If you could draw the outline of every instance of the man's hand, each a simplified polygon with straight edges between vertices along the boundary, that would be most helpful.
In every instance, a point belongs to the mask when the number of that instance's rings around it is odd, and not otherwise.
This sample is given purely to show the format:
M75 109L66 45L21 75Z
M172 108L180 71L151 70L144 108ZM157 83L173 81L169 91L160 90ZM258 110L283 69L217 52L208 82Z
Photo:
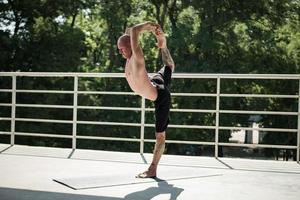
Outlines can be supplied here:
M159 27L159 25L153 22L146 22L142 24L143 26L142 30L145 31L151 32L154 33L157 27L158 25Z
M159 25L157 23L157 26L156 26L154 34L155 34L157 40L157 44L156 44L158 48L165 48L167 47L165 34L164 33Z

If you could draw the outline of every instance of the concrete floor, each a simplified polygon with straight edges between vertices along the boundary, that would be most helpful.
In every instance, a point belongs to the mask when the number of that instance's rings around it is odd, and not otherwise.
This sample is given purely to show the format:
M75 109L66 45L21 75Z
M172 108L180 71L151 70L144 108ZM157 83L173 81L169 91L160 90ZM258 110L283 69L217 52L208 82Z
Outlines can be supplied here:
M213 200L217 199L228 200L238 199L248 200L252 199L295 200L300 198L300 165L294 162L268 161L226 158L218 159L206 157L195 157L164 155L158 170L158 179L149 179L140 181L133 178L136 174L145 170L153 155L149 154L141 155L137 153L111 152L88 150L77 150L54 148L21 146L17 145L11 147L5 144L0 144L0 200L11 200L15 199L22 200L64 200L68 199L77 200L81 199L90 200L110 200L121 199L140 200L177 199L191 200L196 199ZM67 177L83 177L86 181L88 177L98 177L98 181L104 179L98 187L75 190L53 181L54 178L65 178Z

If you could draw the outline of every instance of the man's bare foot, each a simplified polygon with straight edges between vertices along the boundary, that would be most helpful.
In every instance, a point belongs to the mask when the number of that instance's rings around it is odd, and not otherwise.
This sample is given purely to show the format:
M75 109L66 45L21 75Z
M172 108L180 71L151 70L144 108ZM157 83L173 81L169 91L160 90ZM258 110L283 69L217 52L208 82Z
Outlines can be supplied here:
M136 178L155 178L156 176L157 165L156 165L152 163L149 167L147 171L144 172L137 175Z
M155 178L156 177L156 173L153 173L152 171L152 173L149 171L148 170L144 172L137 175L136 178Z

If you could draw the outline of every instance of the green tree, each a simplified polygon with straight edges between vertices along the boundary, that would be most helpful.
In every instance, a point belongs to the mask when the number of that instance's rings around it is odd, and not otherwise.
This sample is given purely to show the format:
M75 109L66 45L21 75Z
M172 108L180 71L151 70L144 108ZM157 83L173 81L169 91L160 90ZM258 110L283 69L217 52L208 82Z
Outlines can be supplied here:
M34 0L30 1L18 0L1 0L0 5L0 71L32 71L91 72L123 72L124 61L118 53L116 44L118 38L124 31L126 27L145 21L155 21L161 24L168 38L168 46L176 64L176 72L199 73L286 73L299 74L300 48L299 22L300 4L298 0L290 0L274 1L270 0L254 1L233 0L221 1L187 0L115 1L101 0ZM222 82L221 92L228 93L284 94L296 94L299 86L287 81L226 80ZM297 102L290 99L222 98L221 109L247 109L297 111ZM216 84L215 80L194 80L178 79L173 81L172 92L193 92L216 93ZM109 79L81 79L80 84L81 90L131 91L125 80ZM158 71L161 65L161 58L158 50L155 46L155 38L150 34L145 34L140 38L144 51L148 72ZM37 86L42 89L47 89L54 84L56 89L73 89L73 80L50 79L29 79L21 78L20 83L23 88L33 88ZM215 125L214 115L207 113L200 115L187 112L184 118L177 113L171 113L172 124L180 124ZM190 106L207 109L215 109L215 98L187 98L173 97L172 102L173 108L186 108ZM202 130L191 134L191 130L173 129L171 139L214 141L214 134L207 130ZM87 95L80 97L80 103L90 103L94 105L109 105L122 106L116 96ZM290 119L286 123L284 118L269 115L262 117L261 124L265 127L280 127L283 123L289 128L294 128L296 124L295 119ZM83 111L79 117L97 120L99 116L106 116L105 120L118 120L118 117L126 118L123 112ZM221 115L221 123L230 126L249 126L249 115ZM279 133L275 133L278 137L266 134L265 143L295 144L295 135L289 134L286 138ZM109 136L123 132L126 137L139 137L136 130L112 127L105 129ZM59 96L46 98L39 95L34 100L41 101L46 99L45 103L51 104L73 101L68 96ZM119 149L119 143L100 142L93 143L92 147ZM121 97L127 106L140 107L140 98ZM186 146L171 145L167 148L173 153L184 153L188 151ZM87 127L81 132L104 134L96 131L97 127ZM230 132L220 134L220 141L227 142L230 137ZM30 102L32 97L18 96L18 102ZM138 113L131 113L128 120L132 122L138 120ZM19 124L20 130L26 126L39 132L35 125ZM22 110L27 117L33 115L36 111ZM55 115L53 111L44 111L45 118ZM6 88L8 80L0 80L0 86ZM0 93L0 99L8 101L7 95ZM67 113L56 115L64 118L70 117ZM60 131L70 133L69 127L65 127ZM153 117L150 112L147 120L152 123ZM137 147L123 146L133 151ZM92 146L87 142L82 147ZM154 106L147 101L147 107Z

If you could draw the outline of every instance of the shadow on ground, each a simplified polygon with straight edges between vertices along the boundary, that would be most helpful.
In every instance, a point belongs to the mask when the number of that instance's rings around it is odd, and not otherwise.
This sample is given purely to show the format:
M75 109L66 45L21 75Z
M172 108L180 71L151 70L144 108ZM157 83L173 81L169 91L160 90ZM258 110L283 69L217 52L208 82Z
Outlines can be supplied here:
M181 193L184 189L176 187L170 184L166 181L157 178L156 180L158 184L158 187L149 187L144 190L135 192L128 194L123 198L115 197L99 196L85 195L77 194L61 193L41 191L26 190L22 189L2 188L0 186L0 194L1 200L59 200L98 200L149 200L159 195L164 194L170 194L170 200L176 200Z
M161 194L170 194L170 200L176 200L179 195L184 191L184 189L176 187L173 186L175 185L170 184L166 181L158 178L155 178L158 184L158 187L150 187L142 191L140 191L134 192L129 194L124 197L125 200L139 200L141 199L146 200L150 200L156 196L160 195Z

